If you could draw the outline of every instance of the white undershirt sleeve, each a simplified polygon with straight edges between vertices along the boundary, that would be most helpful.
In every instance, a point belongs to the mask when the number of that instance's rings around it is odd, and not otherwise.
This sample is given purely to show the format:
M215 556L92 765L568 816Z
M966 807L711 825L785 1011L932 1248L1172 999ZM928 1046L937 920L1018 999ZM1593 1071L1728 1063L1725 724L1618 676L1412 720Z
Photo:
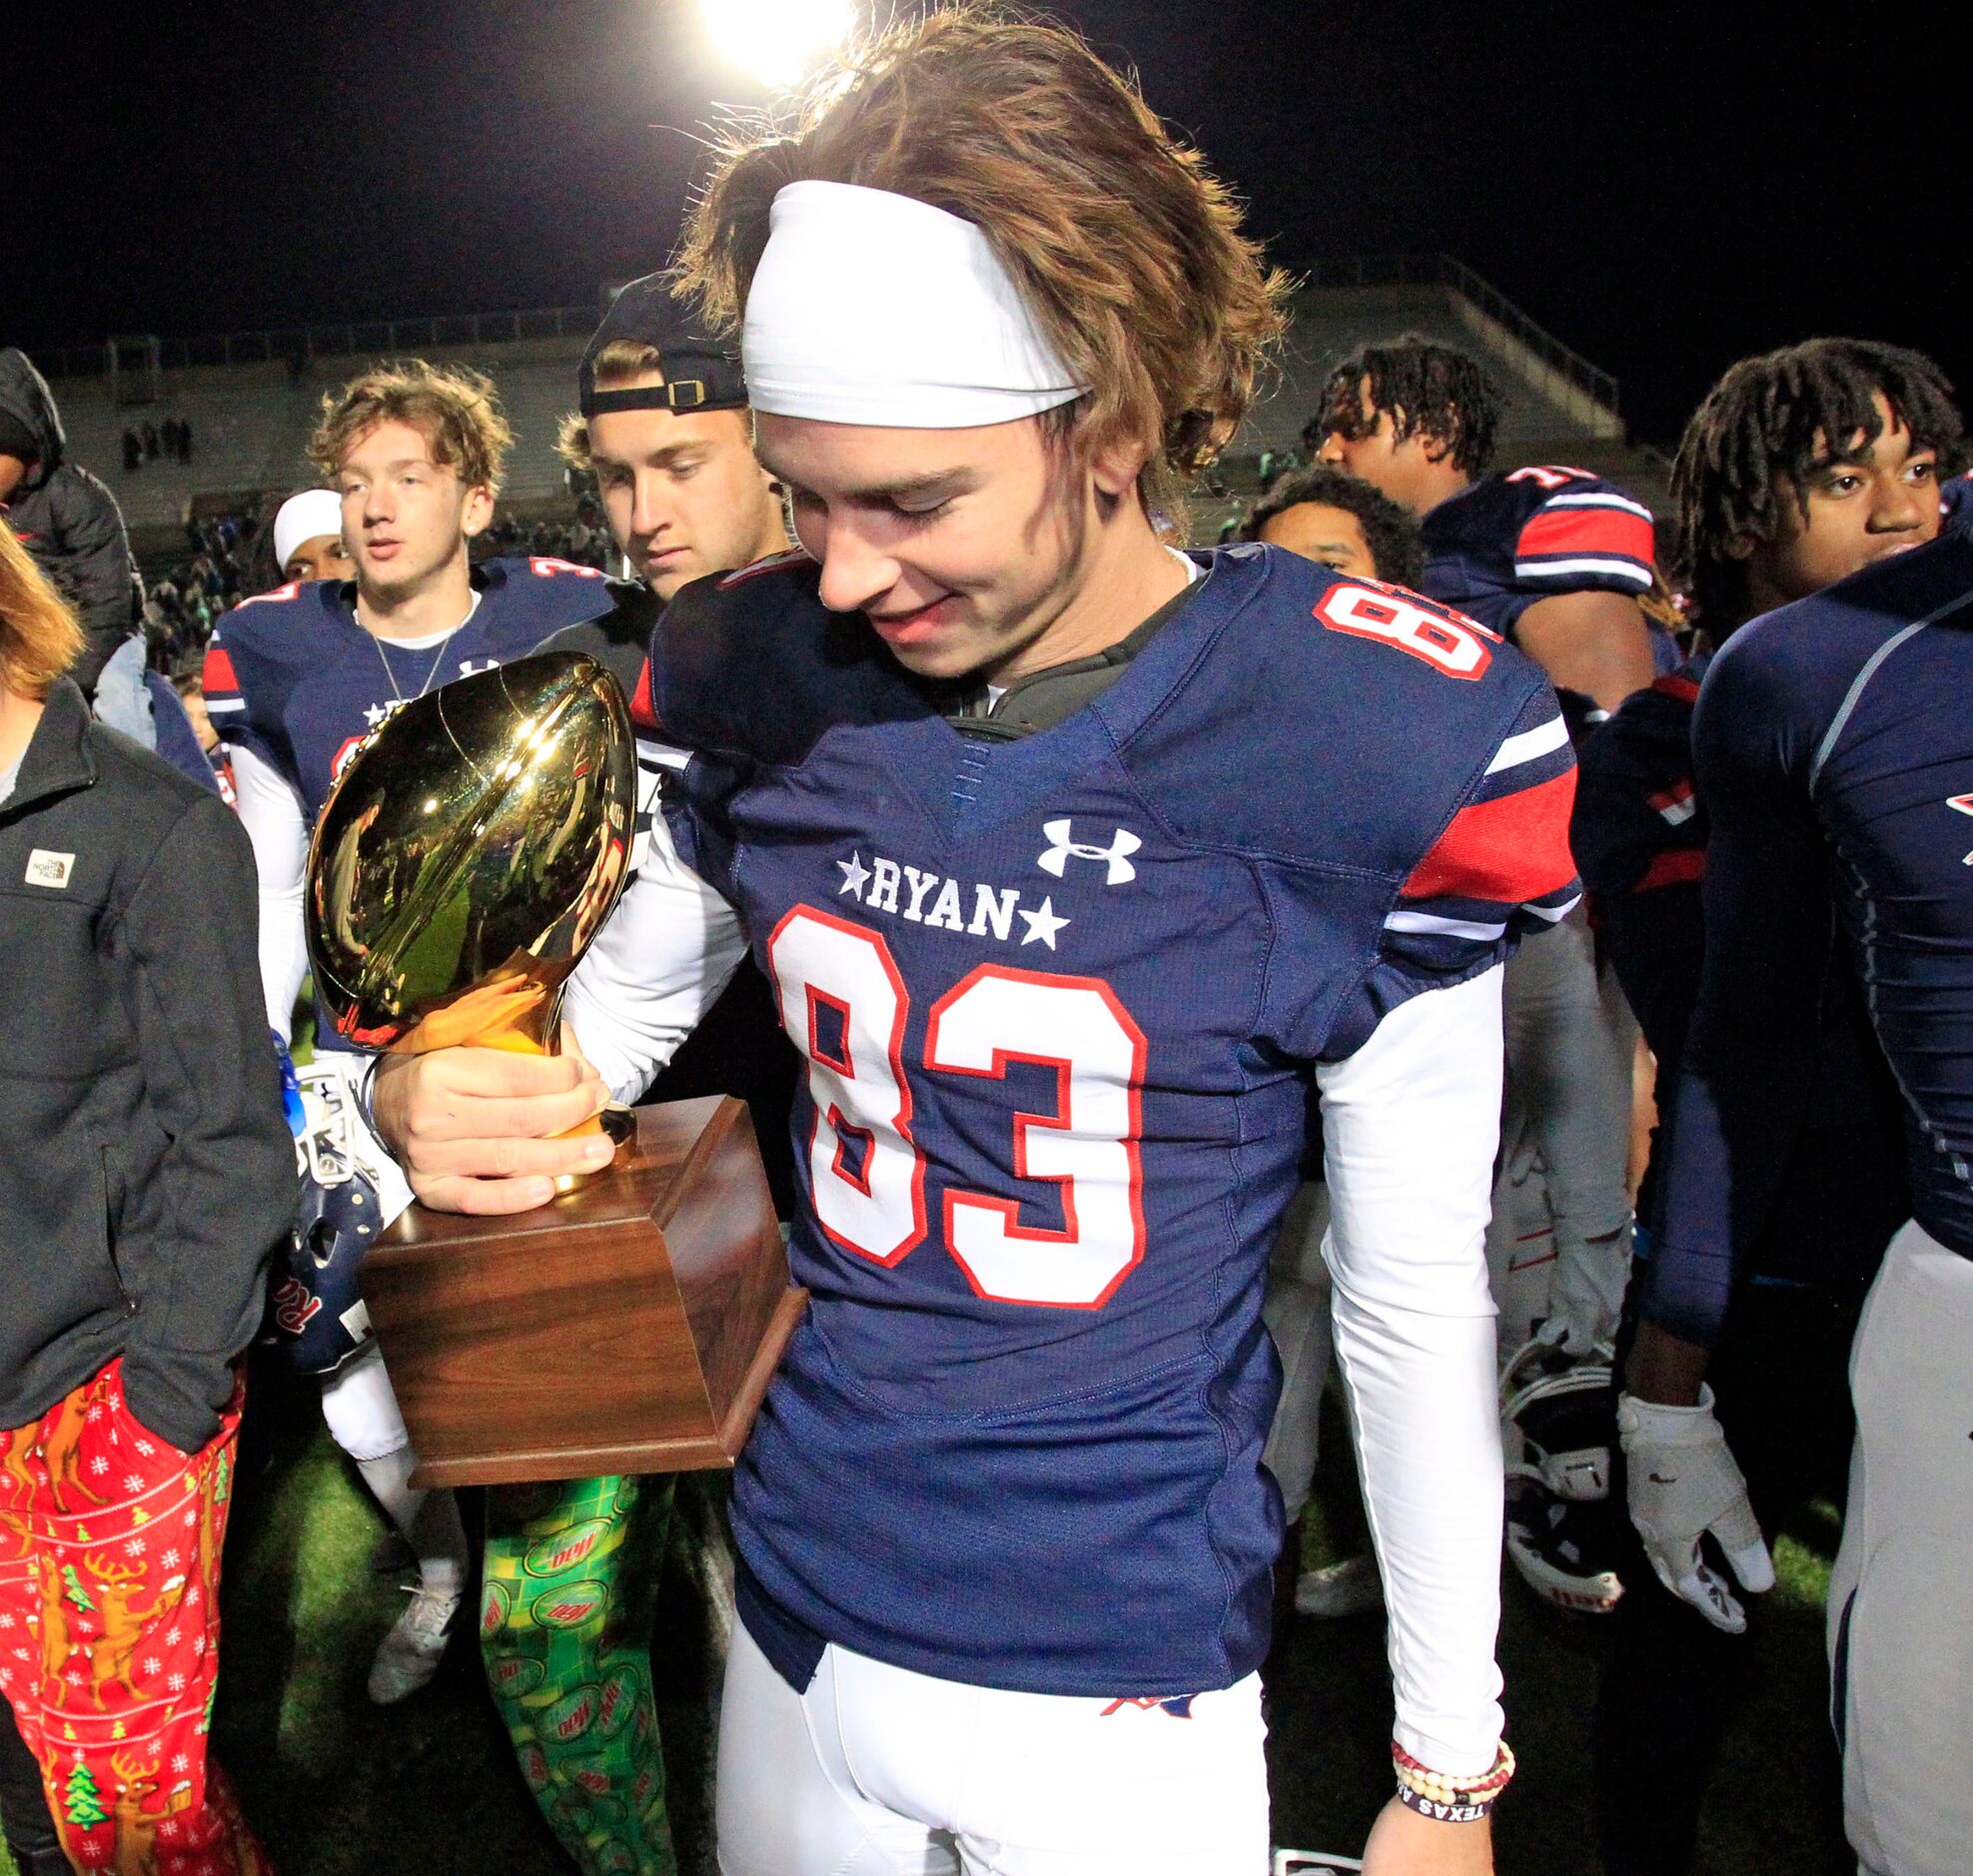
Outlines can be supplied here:
M661 813L654 815L648 847L638 871L570 979L562 1012L581 1048L619 1101L634 1102L715 1000L745 955L746 941L734 909L682 863Z
M1483 1255L1501 1092L1500 971L1497 967L1464 984L1420 994L1389 1014L1351 1059L1318 1071L1332 1220L1323 1251L1334 1278L1335 1351L1350 1395L1366 1501L1386 1591L1398 1742L1423 1764L1452 1776L1484 1773L1494 1760L1502 1721L1495 1650L1502 1527L1502 1461L1495 1396L1493 1310Z
M296 789L268 762L245 745L231 745L238 813L253 846L259 879L259 957L269 1024L285 1045L289 1044L293 1012L308 966L304 922L304 880L310 834L305 807Z

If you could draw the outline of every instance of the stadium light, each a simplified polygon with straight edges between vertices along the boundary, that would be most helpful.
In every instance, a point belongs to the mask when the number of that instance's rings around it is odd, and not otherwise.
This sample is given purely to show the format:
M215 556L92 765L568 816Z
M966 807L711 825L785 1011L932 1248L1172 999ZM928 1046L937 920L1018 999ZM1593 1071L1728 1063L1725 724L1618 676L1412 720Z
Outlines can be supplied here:
M766 87L782 87L796 82L811 64L844 41L855 22L854 0L700 0L700 13L709 39L723 58L748 71Z

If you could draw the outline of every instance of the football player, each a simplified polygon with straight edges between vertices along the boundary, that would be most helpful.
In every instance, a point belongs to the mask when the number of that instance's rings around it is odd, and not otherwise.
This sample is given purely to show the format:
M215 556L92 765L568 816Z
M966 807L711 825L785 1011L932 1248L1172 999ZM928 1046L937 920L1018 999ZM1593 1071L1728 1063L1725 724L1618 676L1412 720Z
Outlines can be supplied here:
M304 582L321 579L343 581L356 578L358 568L342 542L342 497L336 489L317 488L298 491L286 499L276 511L272 524L273 557L284 581Z
M731 351L697 331L670 294L670 277L655 273L622 288L578 372L578 412L563 422L558 448L570 468L594 474L615 542L634 575L664 600L694 579L751 563L788 546L778 489L755 459L743 388Z
M1498 421L1497 403L1479 364L1459 349L1408 336L1363 348L1333 369L1304 440L1319 460L1370 481L1421 518L1427 558L1424 591L1496 629L1544 666L1558 688L1578 693L1604 714L1649 681L1659 662L1669 662L1669 642L1653 645L1651 626L1637 602L1652 586L1654 520L1649 509L1606 480L1576 468L1535 466L1488 475Z
M1933 540L1941 529L1940 478L1960 450L1961 420L1942 375L1928 359L1892 346L1820 339L1734 365L1688 424L1673 476L1698 619L1708 646L1720 647L1753 615L1802 599L1882 559ZM1706 1368L1719 1421L1745 1473L1751 1515L1768 1529L1815 1496L1840 1496L1852 1432L1844 1368L1862 1297L1892 1234L1909 1213L1897 1097L1869 1028L1856 979L1825 917L1820 942L1828 949L1808 1104ZM1670 1476L1658 1439L1697 1424L1689 1413L1664 1418L1640 1399L1627 1405L1628 1491L1654 1571L1631 1570L1599 1699L1596 1765L1600 1849L1612 1876L1688 1870L1693 1860L1698 1809L1744 1669L1742 1604L1709 1565L1699 1567L1652 1501L1651 1473ZM1666 1124L1701 975L1709 815L1694 786L1690 725L1711 649L1628 701L1586 748L1572 838L1608 953L1656 1058L1661 1108ZM1649 1219L1665 1175L1665 1126L1659 1130L1639 1210ZM1748 1588L1772 1579L1747 1540ZM1650 1365L1666 1332L1645 1328L1640 1359ZM1631 1797L1647 1786L1655 1801L1640 1818ZM1646 1254L1632 1289L1650 1294Z
M1973 789L1973 540L1956 527L1929 545L1894 554L1737 630L1707 672L1693 721L1694 781L1711 823L1704 882L1705 961L1673 1105L1661 1241L1644 1288L1624 1413L1634 1514L1677 1585L1700 1572L1699 1538L1711 1529L1747 1587L1766 1578L1759 1531L1702 1382L1733 1288L1776 1212L1778 1192L1819 1082L1820 1006L1832 912L1901 1099L1912 1216L1892 1240L1864 1305L1849 1365L1856 1428L1843 1540L1827 1599L1834 1710L1844 1764L1845 1823L1861 1869L1875 1876L1945 1876L1964 1867L1973 1803L1961 1773L1973 1685L1953 1664L1973 1618L1973 1455L1963 1407L1973 1311L1973 905L1966 874Z
M207 707L229 748L240 815L253 841L259 874L261 959L269 1023L285 1046L306 969L302 883L309 838L339 771L369 734L405 703L455 678L535 650L551 634L613 608L613 589L596 571L545 558L470 562L469 543L491 521L510 434L488 381L466 370L414 362L370 371L327 400L310 456L337 495L340 540L357 566L355 579L296 581L234 607L212 639L203 668ZM308 1220L330 1260L319 1273L298 1260L296 1293L277 1294L276 1322L293 1336L303 1365L331 1371L322 1392L328 1425L419 1557L419 1580L407 1608L382 1643L369 1682L372 1699L390 1704L423 1686L436 1670L466 1584L467 1544L452 1494L412 1488L416 1457L353 1286L360 1228L336 1232L334 1211ZM318 1062L347 1077L362 1061L331 1036L317 1037ZM362 1165L338 1126L324 1165ZM318 502L313 535L293 544L292 558L327 533L328 512ZM310 1121L334 1120L348 1109L330 1090Z
M1342 470L1322 466L1290 472L1276 479L1240 523L1239 538L1281 546L1342 572L1420 589L1425 566L1421 532L1413 514L1369 482Z
M1653 584L1653 518L1648 509L1599 477L1568 468L1533 467L1488 475L1498 418L1496 402L1478 363L1458 349L1408 337L1361 349L1333 370L1305 439L1321 460L1369 480L1420 517L1427 558L1422 590L1492 627L1541 662L1558 688L1582 698L1582 716L1593 722L1652 679L1654 640L1637 601ZM1553 945L1531 948L1512 961L1505 981L1509 1147L1525 1136L1540 1164L1556 1243L1544 1336L1578 1359L1589 1358L1614 1332L1627 1272L1630 1216L1627 1174L1633 1033L1599 998L1587 922L1578 914ZM1676 654L1666 633L1657 659L1668 670Z
M489 1491L480 1640L489 1683L537 1804L584 1876L667 1876L675 1866L668 1831L664 1769L651 1684L655 1573L666 1550L675 1483L669 1477L607 1476ZM660 600L704 573L726 571L788 547L778 491L755 461L738 350L706 334L656 274L623 287L588 346L578 372L578 412L564 423L559 447L568 463L597 474L618 549ZM685 1086L669 1070L649 1097L669 1100L712 1091L740 1093L754 1103L757 1132L786 1134L793 1054L773 1022L766 982L747 967L706 1021L718 1040L703 1077ZM637 692L654 606L637 606L621 591L616 609L555 638L596 652ZM680 1508L700 1514L689 1542L701 1567L715 1651L731 1627L730 1557L714 1500L699 1492ZM612 1723L574 1730L552 1721L588 1688L610 1687ZM641 747L647 780L665 754ZM645 828L656 805L647 786L639 815ZM587 1603L587 1615L571 1623L566 1610Z
M1366 1553L1301 1573L1297 1534L1317 1463L1321 1399L1333 1367L1330 1284L1321 1244L1329 1223L1328 1193L1312 1178L1290 1204L1272 1255L1264 1315L1283 1364L1283 1388L1263 1458L1282 1489L1288 1544L1285 1560L1297 1609L1306 1614L1332 1618L1382 1607L1383 1591L1374 1556ZM1425 564L1418 526L1411 513L1369 483L1336 469L1319 466L1281 475L1240 522L1239 538L1281 546L1346 574L1417 588Z
M376 1112L430 1203L484 1212L543 1204L556 1173L605 1163L610 1149L549 1137L645 1080L749 941L809 1070L796 1112L803 1185L790 1262L814 1300L771 1387L733 1485L742 1572L719 1755L719 1857L731 1876L835 1870L1251 1873L1268 1857L1260 1688L1281 1503L1259 1460L1279 1374L1260 1316L1262 1268L1300 1159L1309 1077L1323 1090L1338 1354L1351 1386L1392 1605L1399 1791L1372 1833L1372 1875L1490 1869L1487 1808L1506 1778L1493 1659L1501 1490L1482 1242L1499 1095L1498 958L1576 896L1564 835L1573 759L1546 679L1483 625L1261 544L1182 556L1154 521L1238 425L1280 308L1227 196L1119 78L1062 29L968 9L906 23L851 52L780 135L729 157L696 211L687 274L714 319L740 320L760 458L786 488L805 554L685 588L653 634L646 709L693 756L675 829L696 874L652 856L570 986L571 1054L537 1061L467 1049L379 1063Z

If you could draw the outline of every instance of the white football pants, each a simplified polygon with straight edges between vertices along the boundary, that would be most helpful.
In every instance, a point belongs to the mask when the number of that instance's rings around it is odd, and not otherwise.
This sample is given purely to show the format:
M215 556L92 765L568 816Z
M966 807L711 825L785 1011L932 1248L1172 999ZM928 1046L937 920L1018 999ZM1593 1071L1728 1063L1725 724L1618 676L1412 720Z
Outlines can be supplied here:
M1159 1705L978 1688L883 1664L831 1645L805 1694L788 1686L738 1622L726 1671L717 1772L718 1862L724 1876L1264 1876L1269 1866L1269 1815L1259 1677L1193 1697L1187 1717Z
M1850 1361L1857 1428L1842 1541L1828 1594L1828 1628L1836 1720L1843 1745L1845 1826L1865 1876L1963 1876L1973 1865L1973 1780L1968 1777L1968 1742L1973 1739L1973 1263L1941 1247L1914 1221L1894 1238L1866 1302Z

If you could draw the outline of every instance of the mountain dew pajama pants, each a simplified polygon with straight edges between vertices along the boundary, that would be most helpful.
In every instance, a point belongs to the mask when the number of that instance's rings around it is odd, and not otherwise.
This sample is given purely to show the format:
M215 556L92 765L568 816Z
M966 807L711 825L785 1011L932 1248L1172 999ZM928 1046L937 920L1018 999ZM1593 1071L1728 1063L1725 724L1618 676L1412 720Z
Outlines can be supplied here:
M132 1876L264 1876L271 1868L207 1750L219 1631L217 1593L242 1393L238 1385L215 1439L189 1456L140 1424L123 1399L120 1361L114 1361L31 1423L0 1431L0 1689L11 1704L22 1741L40 1765L51 1817L73 1867Z
M673 1876L676 1868L666 1812L664 1776L650 1677L650 1647L655 1596L672 1501L671 1478L611 1477L493 1488L489 1493L480 1641L492 1691L514 1745L525 1781L563 1847L587 1876Z

